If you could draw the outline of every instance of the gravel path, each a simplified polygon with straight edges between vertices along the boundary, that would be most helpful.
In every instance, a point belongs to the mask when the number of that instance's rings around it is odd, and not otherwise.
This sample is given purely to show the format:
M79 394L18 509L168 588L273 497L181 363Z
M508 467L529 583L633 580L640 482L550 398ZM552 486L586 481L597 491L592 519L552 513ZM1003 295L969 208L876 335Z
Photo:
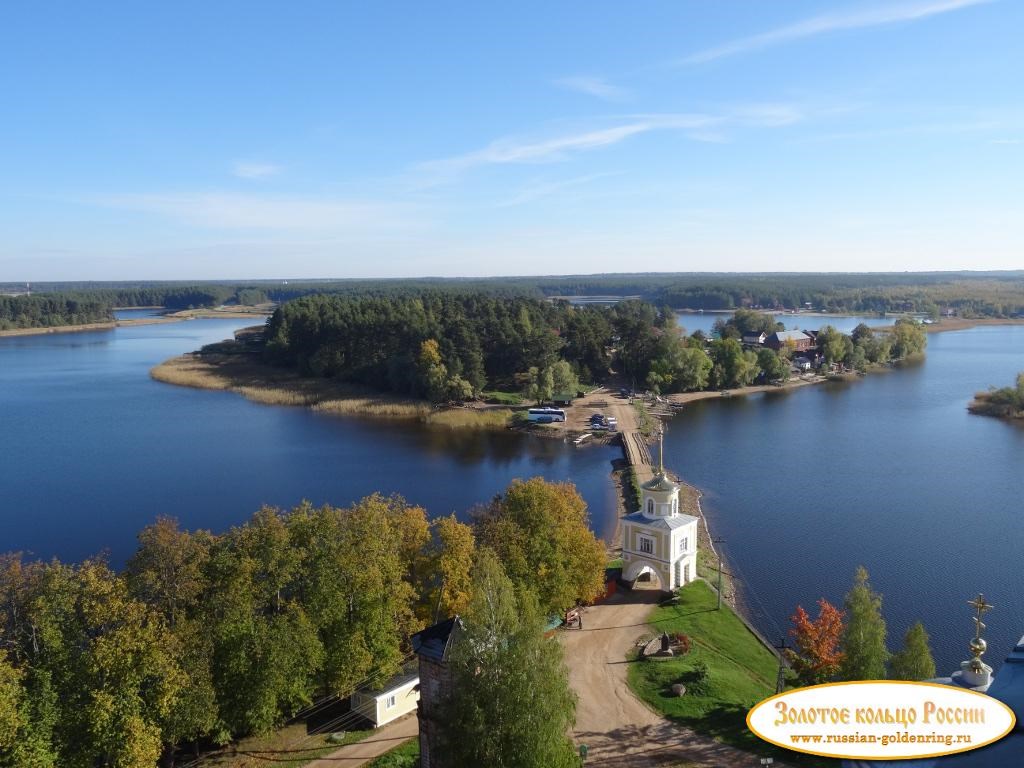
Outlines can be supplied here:
M418 718L413 714L379 728L374 734L361 741L341 747L333 753L308 763L306 768L353 768L360 766L398 746L408 739L418 735Z
M590 747L586 767L645 768L650 766L687 765L726 768L733 766L760 766L760 758L674 724L654 712L632 694L628 687L626 655L639 637L653 632L645 621L660 594L656 591L619 592L608 602L587 608L584 614L583 630L569 630L558 633L565 648L571 683L579 698L573 739Z

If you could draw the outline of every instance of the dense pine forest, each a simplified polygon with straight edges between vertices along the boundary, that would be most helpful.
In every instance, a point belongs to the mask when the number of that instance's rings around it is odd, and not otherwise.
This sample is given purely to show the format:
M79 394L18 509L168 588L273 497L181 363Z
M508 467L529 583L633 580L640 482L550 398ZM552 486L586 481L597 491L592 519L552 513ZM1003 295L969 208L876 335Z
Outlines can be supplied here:
M781 382L789 377L791 351L744 348L739 339L746 333L778 330L772 316L743 308L718 323L714 340L699 333L686 337L671 309L632 299L608 306L576 306L567 302L431 291L412 296L383 297L309 296L279 306L268 323L264 353L268 361L293 368L308 376L329 377L378 389L438 401L471 399L486 389L521 391L538 402L585 384L603 382L613 369L635 384L662 393L744 386L757 382ZM858 370L924 351L925 335L914 322L898 322L891 333L876 333L862 325L851 337L825 326L818 335L824 362Z
M426 291L417 295L390 297L354 297L319 295L297 299L281 306L268 321L266 355L271 362L292 366L309 375L334 377L397 393L427 396L431 377L438 376L456 390L463 381L476 393L487 387L517 388L516 377L533 369L545 370L561 359L571 364L579 378L588 382L604 375L610 364L609 350L616 332L627 332L634 318L647 327L672 323L671 313L655 314L649 306L629 301L612 307L581 307L529 298L509 298L477 293ZM639 319L641 308L648 313Z
M111 321L113 317L111 306L100 298L86 295L43 294L28 296L0 296L0 330L19 329L84 324Z

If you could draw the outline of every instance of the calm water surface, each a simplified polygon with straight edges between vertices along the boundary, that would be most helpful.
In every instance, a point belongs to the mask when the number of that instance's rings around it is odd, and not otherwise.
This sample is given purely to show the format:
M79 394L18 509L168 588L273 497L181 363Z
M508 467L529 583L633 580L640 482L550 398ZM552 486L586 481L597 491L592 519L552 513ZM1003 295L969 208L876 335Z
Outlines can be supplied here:
M1024 492L1024 429L965 412L973 391L1007 383L1024 367L1024 327L987 327L932 335L926 362L845 384L823 385L787 393L693 403L670 424L665 446L669 465L704 491L708 517L747 589L748 601L767 633L784 626L797 603L811 606L820 595L839 603L858 564L866 565L884 599L893 647L909 622L921 617L932 635L940 670L947 672L963 657L972 628L965 600L982 590L996 606L989 620L990 661L998 663L1024 628L1024 542L1020 522ZM502 490L513 477L572 478L589 504L597 532L608 536L614 527L614 491L607 477L617 447L573 447L507 432L469 432L317 415L303 409L260 406L229 393L182 389L149 380L148 368L169 357L224 338L249 321L215 319L83 333L0 339L0 425L4 438L0 478L0 551L17 550L74 560L107 550L116 565L132 554L136 531L159 515L175 515L185 526L222 530L247 518L263 503L289 507L302 499L343 505L377 490L400 493L437 515L464 511Z
M965 601L982 591L997 608L988 615L990 662L1000 663L1024 629L1024 429L993 419L968 414L965 408L973 391L1009 384L1024 367L1024 327L982 327L930 335L927 361L846 384L828 384L779 394L693 403L669 425L666 441L667 463L705 492L704 505L715 534L726 538L726 555L739 570L761 625L777 637L773 622L786 627L797 602L810 608L820 596L838 603L848 589L857 564L867 567L877 590L883 594L892 645L898 645L908 624L921 617L932 637L940 670L947 674L964 657L973 627Z
M426 428L418 425L321 416L301 408L276 408L253 404L234 394L181 388L150 380L147 370L164 359L222 339L252 321L214 319L95 332L0 339L0 423L5 441L0 476L0 551L17 550L74 560L107 550L114 564L122 564L134 549L136 532L159 515L174 515L185 527L221 530L247 519L262 503L290 507L303 499L342 506L373 492L398 493L426 507L432 515L460 513L500 492L514 478L541 475L554 480L574 479L591 508L594 527L603 535L614 528L614 492L609 479L610 461L622 454L616 447L579 448L507 432L471 432Z
M877 315L855 315L779 314L773 316L776 321L784 323L787 330L798 329L817 330L826 325L830 325L844 333L850 333L859 323L864 323L871 327L879 327L891 325L896 321L893 317L884 318ZM732 313L716 313L676 312L677 323L686 330L686 334L691 334L697 330L701 330L710 335L716 319L728 320Z

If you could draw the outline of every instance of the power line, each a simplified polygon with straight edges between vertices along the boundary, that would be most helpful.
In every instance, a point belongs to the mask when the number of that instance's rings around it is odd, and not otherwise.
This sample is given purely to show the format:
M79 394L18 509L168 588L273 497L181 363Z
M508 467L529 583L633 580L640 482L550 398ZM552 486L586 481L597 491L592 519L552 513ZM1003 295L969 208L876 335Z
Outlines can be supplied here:
M381 664L371 668L366 676L346 691L330 694L311 704L291 718L290 723L302 719L308 719L314 712L322 710L330 704L348 697L357 692L369 689L372 680L382 671L391 665ZM340 725L344 730L365 717L353 709L317 727L283 748L289 750L298 749L315 737L337 729ZM178 768L197 768L217 756L214 754L202 755L187 763L178 766ZM410 653L398 662L399 667L404 667L416 654Z

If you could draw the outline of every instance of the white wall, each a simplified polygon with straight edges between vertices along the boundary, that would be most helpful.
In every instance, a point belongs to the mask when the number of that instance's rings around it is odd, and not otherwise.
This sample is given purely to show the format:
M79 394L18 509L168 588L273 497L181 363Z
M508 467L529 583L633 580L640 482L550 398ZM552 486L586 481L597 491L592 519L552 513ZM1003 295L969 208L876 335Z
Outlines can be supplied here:
M414 689L420 684L417 677L398 688L375 696L361 693L354 693L351 700L353 710L358 712L379 727L398 718L415 711L419 698L419 691ZM387 707L389 697L394 697L396 703L391 707Z

